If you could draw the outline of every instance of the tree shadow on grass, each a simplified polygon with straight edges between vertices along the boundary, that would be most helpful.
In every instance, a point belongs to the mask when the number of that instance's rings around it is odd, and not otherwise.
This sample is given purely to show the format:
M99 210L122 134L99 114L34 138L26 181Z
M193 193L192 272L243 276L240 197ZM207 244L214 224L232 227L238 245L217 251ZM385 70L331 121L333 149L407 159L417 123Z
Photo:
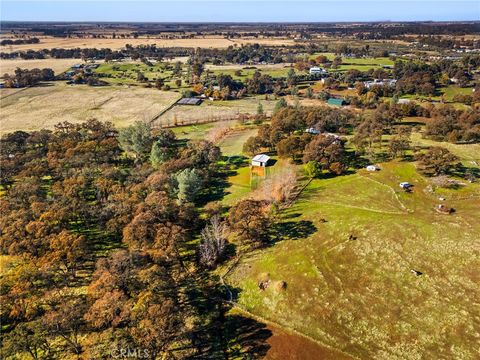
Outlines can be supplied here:
M299 221L291 221L281 222L274 225L272 229L272 237L274 241L287 240L295 240L299 239L306 238L313 234L317 231L317 227L313 223L312 221L306 220L301 220Z
M190 359L260 359L264 357L271 346L266 342L272 335L266 324L240 314L230 312L232 305L231 301L236 301L241 289L219 284L218 277L213 277L206 272L198 277L191 279L185 288L189 303L196 308L198 314L206 320L198 323L188 335L191 341L191 355L185 358ZM212 280L214 285L198 287L199 284L212 284Z

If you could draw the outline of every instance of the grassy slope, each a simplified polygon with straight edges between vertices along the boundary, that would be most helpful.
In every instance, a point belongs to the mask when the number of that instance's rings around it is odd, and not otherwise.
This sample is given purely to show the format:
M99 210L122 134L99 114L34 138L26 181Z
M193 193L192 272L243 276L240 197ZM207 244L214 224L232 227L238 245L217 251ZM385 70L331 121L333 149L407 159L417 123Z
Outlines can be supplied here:
M119 127L126 126L136 120L149 120L178 99L180 95L174 92L166 92L155 89L149 89L138 87L127 88L118 86L92 87L85 85L70 86L58 82L53 85L28 88L2 99L1 123L1 132L9 132L21 129L26 131L52 127L62 121L78 122L93 118L103 121L110 121Z
M283 234L291 238L245 258L229 280L240 291L239 302L251 311L303 332L332 346L362 358L401 359L452 357L468 359L478 357L471 345L476 341L474 328L478 326L479 309L475 307L475 299L480 296L478 273L474 270L480 266L478 237L480 226L475 219L478 214L478 198L448 202L459 211L453 216L440 215L433 211L437 195L425 192L427 181L417 174L411 163L390 163L384 165L382 171L374 174L361 173L332 179L313 181L296 204L284 214ZM263 292L257 288L257 279L260 273L269 273L272 280L285 280L289 286L284 293L271 288ZM416 185L413 194L408 195L397 191L399 182L404 179ZM480 195L479 185L470 185L471 194ZM416 277L409 271L413 268L424 272L424 276ZM358 240L348 240L351 233Z

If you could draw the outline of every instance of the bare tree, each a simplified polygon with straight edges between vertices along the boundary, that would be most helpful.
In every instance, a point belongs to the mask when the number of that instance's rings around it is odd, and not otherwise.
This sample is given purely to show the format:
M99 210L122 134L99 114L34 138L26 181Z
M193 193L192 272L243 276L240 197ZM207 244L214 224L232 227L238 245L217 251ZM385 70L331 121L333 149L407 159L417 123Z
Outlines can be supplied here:
M210 223L202 230L201 235L202 240L199 246L199 258L201 263L211 268L216 264L224 252L225 251L227 234L227 228L225 223L221 221L220 216L215 215L210 219Z

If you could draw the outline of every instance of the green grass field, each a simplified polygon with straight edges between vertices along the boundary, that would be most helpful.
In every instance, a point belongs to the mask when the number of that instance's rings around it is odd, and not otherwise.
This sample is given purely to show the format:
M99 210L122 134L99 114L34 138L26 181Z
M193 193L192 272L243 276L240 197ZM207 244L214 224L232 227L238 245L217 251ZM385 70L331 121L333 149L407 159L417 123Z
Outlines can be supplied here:
M434 211L439 195L428 191L429 181L417 173L412 163L393 162L380 165L382 170L373 174L362 170L356 174L327 179L313 180L295 204L284 213L282 223L274 231L282 240L269 247L246 256L227 281L239 291L238 302L250 311L308 335L358 358L383 359L455 358L470 359L478 358L478 350L470 346L477 342L479 310L475 305L480 295L477 269L480 265L478 235L480 231L478 220L480 188L478 184L467 184L468 199L447 199L447 203L458 210L455 215L441 215ZM258 278L267 274L273 283L286 280L286 291L278 290L273 286L262 292L257 285ZM401 181L409 181L415 185L412 195L402 192L397 184ZM423 276L412 275L412 269L423 272Z
M257 65L254 69L248 68L248 69L238 66L239 67L229 66L226 67L222 66L211 66L210 71L215 75L223 74L232 76L233 79L238 80L244 81L249 78L252 78L254 73L258 71L263 74L268 75L274 78L286 78L289 71L291 67L285 66L267 66ZM238 69L242 72L239 76L235 74ZM295 70L298 75L299 71Z
M109 77L102 77L103 80L111 84L122 84L133 85L142 84L137 79L137 72L141 72L150 81L154 81L159 78L164 80L165 84L167 84L173 89L179 87L175 85L175 79L178 79L173 74L173 65L166 63L155 63L150 66L140 62L132 62L128 63L102 63L94 72L99 75L106 75Z

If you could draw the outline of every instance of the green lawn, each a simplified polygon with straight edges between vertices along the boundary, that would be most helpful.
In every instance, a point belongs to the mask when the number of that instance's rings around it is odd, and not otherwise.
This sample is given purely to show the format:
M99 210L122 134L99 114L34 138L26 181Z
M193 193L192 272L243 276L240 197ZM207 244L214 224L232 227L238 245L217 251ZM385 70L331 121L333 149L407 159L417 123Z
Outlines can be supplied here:
M283 214L283 224L273 230L282 240L271 247L246 255L227 281L240 290L238 302L250 311L307 334L331 346L359 358L382 359L452 358L475 359L479 355L473 344L477 343L476 319L480 317L480 311L476 305L480 292L478 285L478 235L480 231L478 201L480 186L470 183L466 192L475 197L461 200L447 199L448 204L458 209L455 215L440 215L432 209L438 202L438 194L429 192L429 181L418 174L411 163L394 162L381 165L381 172L370 173L363 170L355 174L313 181L295 204ZM287 289L283 291L272 286L264 291L259 290L257 284L259 276L268 276L272 282L287 281ZM408 181L415 185L412 194L405 194L398 186L399 181ZM411 268L424 273L418 277L412 274Z

